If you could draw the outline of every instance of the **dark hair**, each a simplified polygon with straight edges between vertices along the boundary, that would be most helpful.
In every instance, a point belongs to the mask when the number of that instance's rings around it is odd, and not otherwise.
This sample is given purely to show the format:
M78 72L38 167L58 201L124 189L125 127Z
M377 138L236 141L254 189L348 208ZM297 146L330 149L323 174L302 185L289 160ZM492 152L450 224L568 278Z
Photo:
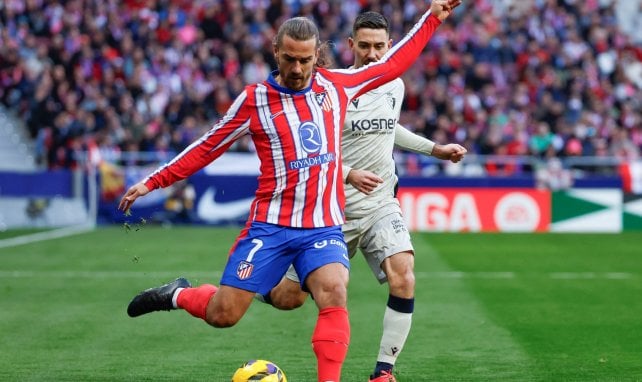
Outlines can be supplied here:
M332 52L334 46L332 42L328 41L321 43L319 50L319 54L317 58L316 67L327 68L327 69L332 68L336 66Z
M352 35L355 36L357 31L362 28L375 29L385 29L388 35L390 34L390 26L387 19L381 14L376 12L371 11L367 11L358 15L354 22L352 30Z
M315 38L317 48L320 44L319 31L313 21L305 17L295 17L287 20L280 26L274 41L274 44L279 47L282 45L284 36L286 35L297 41L305 41Z

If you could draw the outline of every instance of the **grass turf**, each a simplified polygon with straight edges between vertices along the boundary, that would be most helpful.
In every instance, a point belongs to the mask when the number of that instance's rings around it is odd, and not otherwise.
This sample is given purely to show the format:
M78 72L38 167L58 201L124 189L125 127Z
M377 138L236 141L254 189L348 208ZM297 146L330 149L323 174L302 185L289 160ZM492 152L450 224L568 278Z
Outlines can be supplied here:
M0 381L228 381L236 368L246 359L267 358L282 366L290 382L315 381L315 360L309 341L316 318L316 308L311 301L297 311L283 312L255 302L241 322L230 329L214 329L182 312L161 312L133 319L124 314L127 303L136 292L183 275L195 283L218 282L229 248L238 232L237 228L174 227L135 226L127 230L122 227L103 228L90 233L14 247L0 248L0 286L2 305L0 312ZM639 300L642 295L642 232L614 235L575 234L414 234L417 281L416 307L411 335L396 365L398 381L642 381L642 305ZM352 341L341 381L366 381L376 359L387 288L376 283L362 257L354 259L349 290L349 307L352 326Z

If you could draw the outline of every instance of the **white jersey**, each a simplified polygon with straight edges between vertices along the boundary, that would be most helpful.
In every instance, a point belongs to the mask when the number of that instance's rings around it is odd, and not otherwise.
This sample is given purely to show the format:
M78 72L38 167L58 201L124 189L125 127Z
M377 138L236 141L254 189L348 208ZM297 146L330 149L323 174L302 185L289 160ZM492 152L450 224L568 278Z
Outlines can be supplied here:
M353 169L369 170L385 180L369 195L362 193L349 184L345 185L346 206L345 215L347 219L359 218L368 215L385 204L398 203L394 197L394 189L397 182L393 157L393 150L395 143L395 129L398 123L405 87L403 81L399 78L366 93L349 103L346 115L343 131L342 144L344 171L343 176L346 177L348 172L346 167Z

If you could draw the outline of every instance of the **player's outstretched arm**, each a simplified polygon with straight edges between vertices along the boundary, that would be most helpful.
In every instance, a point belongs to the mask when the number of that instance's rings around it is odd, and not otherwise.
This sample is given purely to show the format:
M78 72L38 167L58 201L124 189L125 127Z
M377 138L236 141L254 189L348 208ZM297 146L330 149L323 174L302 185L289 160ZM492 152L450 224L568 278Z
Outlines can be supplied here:
M148 187L142 182L140 182L130 187L120 201L118 209L122 211L128 211L133 204L135 200L139 197L146 195L149 191Z
M395 128L395 138L394 142L395 146L401 149L429 156L431 155L435 145L434 142L426 138L416 134L408 130L398 123Z
M395 130L395 146L402 149L426 155L430 155L441 160L449 160L454 163L460 162L468 151L462 146L458 144L448 144L444 145L436 144L432 141L428 139L411 132L401 125L397 123Z

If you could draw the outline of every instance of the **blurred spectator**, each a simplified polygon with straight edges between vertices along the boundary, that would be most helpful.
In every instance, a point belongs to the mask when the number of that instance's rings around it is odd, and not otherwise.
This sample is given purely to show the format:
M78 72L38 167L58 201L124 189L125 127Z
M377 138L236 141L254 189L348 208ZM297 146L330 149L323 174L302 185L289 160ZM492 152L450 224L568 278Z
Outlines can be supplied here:
M545 188L553 190L567 189L573 186L573 179L571 171L568 169L564 168L562 162L556 157L552 157L544 162L544 164L537 168L535 173L536 177L536 186L539 188Z
M186 180L175 183L175 184L170 187L170 193L164 204L164 211L158 213L154 215L153 219L166 224L174 223L181 224L188 224L197 221L195 210L194 212L196 193L194 187Z
M398 40L425 6L423 1L384 0L375 2L355 0L267 0L259 1L197 0L192 1L82 0L0 1L0 102L15 111L25 122L36 143L38 160L50 167L76 167L76 155L95 143L107 159L125 153L181 150L219 119L246 83L262 81L274 66L271 43L276 27L285 18L300 15L311 17L322 27L323 38L332 40L336 65L346 66L352 61L345 41L355 15L369 9L381 12L392 21L392 38ZM642 138L642 2L602 0L470 0L456 15L460 20L442 26L418 62L404 77L407 91L401 121L416 132L441 142L461 142L474 154L509 156L532 154L541 158L613 155L628 159L640 157ZM516 161L507 166L495 163L485 169L493 173L528 171ZM421 161L409 160L405 173L426 174ZM233 146L238 150L253 150L246 140Z

